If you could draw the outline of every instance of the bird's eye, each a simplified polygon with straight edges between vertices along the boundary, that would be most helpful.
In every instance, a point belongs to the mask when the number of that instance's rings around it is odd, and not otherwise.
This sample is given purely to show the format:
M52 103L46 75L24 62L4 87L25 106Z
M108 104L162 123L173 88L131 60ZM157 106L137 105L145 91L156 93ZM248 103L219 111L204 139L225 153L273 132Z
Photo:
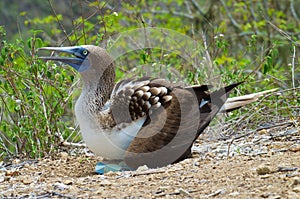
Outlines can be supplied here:
M84 53L82 54L86 56L88 54L88 50L84 50L82 53Z

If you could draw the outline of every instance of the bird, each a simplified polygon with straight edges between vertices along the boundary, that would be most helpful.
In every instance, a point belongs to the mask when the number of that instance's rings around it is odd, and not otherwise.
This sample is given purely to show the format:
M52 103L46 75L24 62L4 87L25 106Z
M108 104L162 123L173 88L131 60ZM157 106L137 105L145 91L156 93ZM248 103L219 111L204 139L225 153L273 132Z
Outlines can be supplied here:
M80 73L83 86L81 93L75 105L75 115L78 122L83 139L90 150L95 154L113 162L124 162L129 169L136 169L141 166L145 165L150 168L156 168L179 162L191 156L191 148L194 142L219 112L231 111L254 101L264 93L242 97L232 98L226 106L226 102L230 91L243 82L237 82L213 91L211 85L204 85L182 86L169 82L162 78L145 77L137 78L136 77L125 79L115 83L115 64L113 59L104 48L92 45L84 45L80 46L60 47L43 47L38 50L62 53L67 56L40 56L39 58L45 61L58 61L69 65Z

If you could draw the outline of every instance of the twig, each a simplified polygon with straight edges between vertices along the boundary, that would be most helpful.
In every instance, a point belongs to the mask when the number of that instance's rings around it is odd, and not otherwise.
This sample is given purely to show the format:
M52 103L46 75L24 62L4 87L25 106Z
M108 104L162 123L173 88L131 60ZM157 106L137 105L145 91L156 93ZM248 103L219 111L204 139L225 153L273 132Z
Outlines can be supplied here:
M34 164L40 162L37 160L29 160L22 162L18 164L15 164L9 163L3 166L7 169L14 169L12 168L16 169L15 168L19 169L23 168L26 164Z
M76 147L86 148L86 144L75 143L64 141L60 144L63 146L67 146Z
M256 114L257 111L253 112L259 104L261 104L265 99L273 94L278 92L279 91L275 91L271 93L264 96L263 97L259 102L258 100L258 103L248 111L248 113L252 113L252 115ZM239 119L236 121L235 120L235 124L232 125L230 129L232 129L236 127L241 121L244 121L247 116L247 114L244 115Z
M132 173L132 177L143 175L148 175L152 174L165 173L165 170L160 170L152 169L148 169L150 170L140 172L136 172ZM177 169L175 170L171 170L175 172L178 171L183 170L181 169Z
M296 41L294 41L292 37L285 31L283 31L283 30L279 28L270 21L265 18L266 21L268 21L266 22L272 26L272 28L273 28L277 31L283 36L287 39L294 44L299 47L300 45L300 43Z
M52 192L48 192L50 196L50 197L57 196L63 198L70 199L74 199L77 197L73 197L62 194L57 192L51 191Z
M69 43L70 45L71 43L71 42L65 29L63 25L59 19L55 10L51 2L51 0L48 0L48 2L54 15L56 18L56 19L60 26L67 39Z
M228 17L233 25L233 26L239 30L241 29L239 24L238 24L232 16L225 3L223 0L220 0L220 1L222 4Z
M188 14L190 14L191 16L192 12L189 5L188 1L187 0L185 1L184 2L186 6L186 10L187 8Z
M227 152L227 157L229 157L230 149L230 148L234 141L244 137L246 137L250 135L255 133L264 129L269 129L282 126L287 125L291 125L295 123L292 121L288 121L286 122L285 122L269 126L265 127L261 127L251 131L245 134L232 138L233 139L229 142Z
M65 41L66 40L68 40L70 43L69 37L73 34L75 34L75 31L81 27L82 25L82 23L80 23L70 32L72 33L67 34L65 38L63 39L62 40L60 43L61 46ZM97 10L94 12L93 13L83 20L83 21L87 21L88 20L96 14L98 13L98 10ZM81 37L77 38L77 40L81 39L82 35Z
M294 17L296 20L297 21L299 21L299 18L296 12L295 11L294 4L294 0L290 0L290 6L291 12Z
M250 11L252 16L255 22L256 20L257 22L257 19L255 15L255 12L253 6L254 8L253 1L254 0L250 0Z
M205 198L211 198L219 195L223 192L225 192L225 190L218 190L213 193L206 195L202 196Z
M271 46L264 51L264 55L265 53L267 56L264 56L260 63L256 68L252 70L253 71L249 73L244 79L245 80L247 79L261 68L265 62L268 56L268 54L269 53L275 48L276 44L273 43Z
M296 50L295 46L293 46L293 50L292 63L292 72L291 70L292 74L292 84L293 90L294 88L295 89L295 62ZM295 91L295 90L294 91L294 96L296 94Z
M260 131L264 129L269 129L277 127L287 125L291 125L295 123L292 121L286 121L288 122L284 122L277 124L269 126L263 127L258 128L253 131Z
M132 177L143 175L148 175L152 174L165 173L165 171L161 170L150 170L148 171L140 172L136 173L132 173Z
M83 35L82 33L84 40L85 45L87 43L86 36L85 26L85 22L83 14L83 8L81 0L80 2L81 16L82 23L81 21L82 25L82 31Z
M203 16L205 16L205 15L199 5L195 0L190 0L194 6L195 6L199 13Z
M174 14L172 15L177 16L184 17L190 19L194 19L194 16L189 14L179 12L175 11L161 10L147 10L133 11L125 9L122 9L123 12L127 14L140 14L144 13L161 14ZM106 4L105 7L111 10L114 10L113 6L112 6L108 4Z

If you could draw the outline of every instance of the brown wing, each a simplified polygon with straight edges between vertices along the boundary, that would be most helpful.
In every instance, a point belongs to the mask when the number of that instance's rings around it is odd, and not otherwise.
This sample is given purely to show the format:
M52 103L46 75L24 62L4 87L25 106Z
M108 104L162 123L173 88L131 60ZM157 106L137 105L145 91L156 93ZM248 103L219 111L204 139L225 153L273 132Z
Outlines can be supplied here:
M190 155L192 144L199 135L208 125L227 99L228 92L238 84L234 84L212 93L208 92L209 86L196 86L188 88L174 87L164 80L157 79L149 83L150 86L163 86L169 89L169 94L173 99L165 103L163 103L161 107L148 116L143 128L139 132L128 148L126 154L125 161L128 166L135 168L142 165L146 165L149 167L158 167L167 165L181 160Z

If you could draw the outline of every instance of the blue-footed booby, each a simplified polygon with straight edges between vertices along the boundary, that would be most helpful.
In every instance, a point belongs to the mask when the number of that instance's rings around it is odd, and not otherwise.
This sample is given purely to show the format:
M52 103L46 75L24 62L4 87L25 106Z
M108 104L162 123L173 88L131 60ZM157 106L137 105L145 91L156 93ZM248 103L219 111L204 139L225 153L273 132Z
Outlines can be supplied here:
M237 98L238 104L234 105L235 100L231 100L230 104L224 105L228 97L228 93L240 83L235 83L210 93L211 85L197 85L185 87L170 83L164 79L144 77L139 79L132 78L115 83L115 67L113 58L102 47L88 45L70 47L44 47L39 50L54 51L71 55L67 57L48 56L50 57L39 57L44 60L51 60L63 62L71 66L80 73L84 84L81 94L75 105L75 114L79 124L83 138L88 148L96 154L110 160L123 161L131 168L135 169L143 165L150 167L159 167L180 161L190 156L193 143L204 130L219 111L233 110L253 101L253 95L245 99Z

